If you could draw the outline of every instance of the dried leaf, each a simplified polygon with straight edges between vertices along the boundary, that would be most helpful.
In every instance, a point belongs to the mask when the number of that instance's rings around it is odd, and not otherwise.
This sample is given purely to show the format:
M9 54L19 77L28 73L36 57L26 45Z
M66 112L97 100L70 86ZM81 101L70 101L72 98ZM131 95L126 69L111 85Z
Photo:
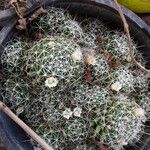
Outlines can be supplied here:
M111 53L107 52L106 51L104 55L107 62L111 69L112 68L116 68L121 64L119 60L114 59Z
M40 39L44 38L45 35L42 33L36 33L35 35L35 39Z
M98 44L102 43L104 39L103 39L101 35L97 35L96 37L96 41Z
M92 75L92 73L90 69L88 68L87 67L84 71L84 78L87 82L91 83L94 79Z
M15 8L16 12L20 18L24 18L23 17L26 13L27 12L27 8L26 8L21 4L26 3L30 0L11 0L10 2L10 6L11 5Z
M37 18L38 16L42 14L46 14L47 12L47 10L43 9L43 7L39 8L29 19L31 21Z
M22 30L26 30L27 29L27 25L26 18L23 18L18 20L19 25L16 26L17 29Z

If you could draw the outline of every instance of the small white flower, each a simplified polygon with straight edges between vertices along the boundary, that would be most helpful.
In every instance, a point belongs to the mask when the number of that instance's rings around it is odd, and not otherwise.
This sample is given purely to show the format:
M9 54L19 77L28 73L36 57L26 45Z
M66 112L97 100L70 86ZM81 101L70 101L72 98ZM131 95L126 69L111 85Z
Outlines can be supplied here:
M62 114L64 118L69 119L71 117L72 117L73 112L72 112L70 108L66 108L64 112L63 110L63 114Z
M80 117L82 112L82 108L76 107L73 111L74 116L79 117Z
M116 82L111 85L111 89L118 92L121 90L122 86L120 82Z
M48 42L48 44L49 48L53 48L55 46L55 42L53 41L52 41Z
M48 77L50 78L47 78L45 82L45 86L50 88L55 87L57 86L58 82L57 78L52 77Z
M24 107L22 106L23 107L18 107L16 110L16 114L18 115L22 113L24 111Z
M133 61L132 60L131 56L129 55L128 55L126 60L129 62Z
M86 54L85 58L85 62L89 65L95 65L97 61L96 60L96 56L95 58L94 54L90 53L91 54Z
M82 53L78 48L77 50L73 52L72 57L74 61L81 61L83 56L82 57Z
M145 111L141 108L137 108L135 110L134 108L133 114L136 116L134 117L141 118L145 118Z

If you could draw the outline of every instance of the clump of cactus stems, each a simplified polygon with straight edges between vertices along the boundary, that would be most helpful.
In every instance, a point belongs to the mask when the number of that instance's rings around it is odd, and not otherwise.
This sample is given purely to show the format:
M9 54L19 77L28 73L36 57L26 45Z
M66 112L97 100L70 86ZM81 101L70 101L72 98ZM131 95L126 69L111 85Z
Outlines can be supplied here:
M47 87L54 86L54 87L58 85L61 89L63 89L69 84L76 81L79 77L80 78L83 71L83 61L81 49L78 44L77 44L73 41L65 38L56 36L56 37L47 36L47 37L37 42L32 48L27 51L27 54L24 59L27 59L27 62L25 64L25 70L27 74L32 80L34 83L32 84L36 84L40 86L46 85Z
M143 132L143 123L149 115L150 107L148 88L149 83L147 77L137 68L131 62L128 52L127 38L122 32L116 31L110 31L102 22L97 19L92 18L88 18L84 20L80 19L78 21L66 11L60 9L50 8L46 16L41 17L38 21L32 24L31 29L34 32L38 32L44 34L43 38L36 41L27 43L20 39L13 42L8 45L1 57L2 69L5 77L2 84L1 91L4 101L15 111L17 115L23 113L29 125L52 146L57 150L62 150L66 149L75 150L92 150L96 149L93 140L106 144L110 148L119 150L129 143L133 144L139 139L139 135ZM141 54L136 51L136 43L132 44L139 61L143 62Z

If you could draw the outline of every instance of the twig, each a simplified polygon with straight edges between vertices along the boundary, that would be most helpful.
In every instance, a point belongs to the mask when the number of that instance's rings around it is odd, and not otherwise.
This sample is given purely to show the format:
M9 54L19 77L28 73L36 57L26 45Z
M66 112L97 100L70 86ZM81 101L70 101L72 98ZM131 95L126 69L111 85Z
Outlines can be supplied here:
M45 150L52 150L54 149L50 146L40 137L30 128L21 120L7 107L4 103L0 101L0 111L4 112L6 114L15 122L27 133L30 137L34 140Z
M132 60L135 64L137 66L143 71L148 74L150 74L150 70L147 69L138 62L136 60L134 56L134 52L132 48L132 42L129 30L129 26L125 17L122 11L121 7L117 1L118 0L114 0L114 2L117 8L119 14L122 20L124 27L124 31L126 32L128 41L129 53L130 56Z

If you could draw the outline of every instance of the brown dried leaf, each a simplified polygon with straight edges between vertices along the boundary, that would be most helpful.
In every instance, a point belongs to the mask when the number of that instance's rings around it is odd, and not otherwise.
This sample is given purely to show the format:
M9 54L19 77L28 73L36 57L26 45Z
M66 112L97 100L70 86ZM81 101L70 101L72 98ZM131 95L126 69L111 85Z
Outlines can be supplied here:
M15 8L16 12L20 18L24 18L22 17L26 14L27 10L26 8L22 6L22 3L28 3L26 2L30 0L11 0L10 2L10 6L11 5Z
M38 16L42 14L46 14L47 12L47 10L43 9L43 7L39 8L29 19L31 21L37 18Z
M26 18L21 18L23 19L19 19L18 22L19 23L16 27L17 29L22 30L26 30L27 29L27 25Z
M96 37L96 41L98 44L102 43L104 39L103 39L101 35L97 35Z
M116 68L121 64L119 60L114 59L111 53L107 52L106 51L104 55L107 62L111 69L112 68Z
M36 39L40 39L44 38L45 35L42 33L36 33L35 36Z
M84 78L87 82L91 83L94 79L92 75L92 73L90 69L89 68L85 68L84 73Z

